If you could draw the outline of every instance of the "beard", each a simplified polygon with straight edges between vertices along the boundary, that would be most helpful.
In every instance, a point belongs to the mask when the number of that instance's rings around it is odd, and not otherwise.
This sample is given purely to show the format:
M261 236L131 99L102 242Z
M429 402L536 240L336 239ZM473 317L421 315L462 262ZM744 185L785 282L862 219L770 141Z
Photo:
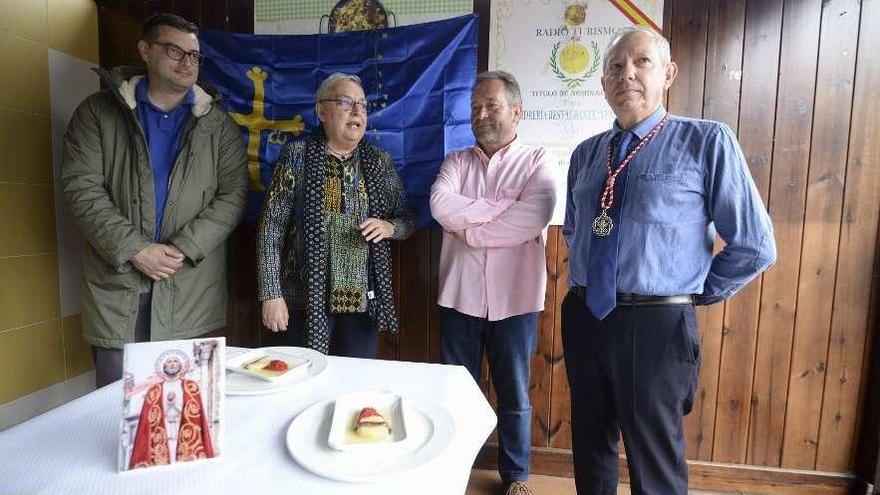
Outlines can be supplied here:
M490 144L496 142L499 138L499 130L490 124L488 125L474 126L473 132L478 143L482 144L486 143Z

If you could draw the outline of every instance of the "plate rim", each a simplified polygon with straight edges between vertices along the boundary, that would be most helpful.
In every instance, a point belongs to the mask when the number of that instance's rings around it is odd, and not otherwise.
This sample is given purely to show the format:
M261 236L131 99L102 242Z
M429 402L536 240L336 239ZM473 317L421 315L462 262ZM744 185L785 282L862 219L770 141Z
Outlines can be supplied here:
M294 429L302 417L322 408L329 408L338 396L321 400L307 407L291 420L285 434L285 444L288 452L296 463L305 470L322 477L338 481L357 483L371 483L380 482L420 467L442 455L449 447L457 430L454 418L446 408L440 403L419 395L405 395L397 392L393 392L408 402L409 406L425 416L433 425L433 431L425 443L408 455L400 457L396 460L398 464L412 462L420 452L426 451L436 437L436 445L432 446L434 452L429 456L399 470L380 474L373 474L364 476L340 474L339 469L323 469L308 462L303 462L302 457L296 453L291 439L294 435ZM437 434L438 425L444 425L449 434L442 437ZM340 454L347 454L351 452L334 451Z
M307 358L311 360L311 364L305 377L298 380L282 380L260 382L254 381L262 385L252 390L234 389L230 390L229 381L229 376L226 377L225 390L225 395L238 396L244 396L267 395L285 391L294 386L305 383L322 374L329 366L329 361L327 356L313 349L305 347L289 346L268 346L256 348L235 347L232 349L237 350L241 349L241 353L236 353L234 357L240 354L263 350L275 350L279 352L294 350L295 353L300 353L307 354Z

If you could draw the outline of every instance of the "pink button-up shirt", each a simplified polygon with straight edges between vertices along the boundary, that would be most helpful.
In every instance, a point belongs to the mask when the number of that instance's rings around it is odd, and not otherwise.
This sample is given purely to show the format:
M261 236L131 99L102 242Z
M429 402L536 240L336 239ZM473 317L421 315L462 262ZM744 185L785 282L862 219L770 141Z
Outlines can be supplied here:
M518 138L489 158L478 146L450 153L445 160L432 187L430 202L432 215L444 228L440 263L438 304L471 316L486 317L492 321L543 310L546 281L545 251L546 229L554 209L556 191L552 160L543 148L526 145ZM451 233L463 231L466 243Z

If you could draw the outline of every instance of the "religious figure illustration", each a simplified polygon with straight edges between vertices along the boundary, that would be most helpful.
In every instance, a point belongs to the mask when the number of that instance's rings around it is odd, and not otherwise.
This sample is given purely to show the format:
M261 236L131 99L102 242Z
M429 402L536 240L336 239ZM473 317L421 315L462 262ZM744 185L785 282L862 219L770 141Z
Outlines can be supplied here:
M124 381L124 411L120 452L120 471L212 458L219 455L220 448L218 444L222 390L221 386L224 338L155 343L133 344L126 346ZM138 376L145 377L143 381L135 383Z

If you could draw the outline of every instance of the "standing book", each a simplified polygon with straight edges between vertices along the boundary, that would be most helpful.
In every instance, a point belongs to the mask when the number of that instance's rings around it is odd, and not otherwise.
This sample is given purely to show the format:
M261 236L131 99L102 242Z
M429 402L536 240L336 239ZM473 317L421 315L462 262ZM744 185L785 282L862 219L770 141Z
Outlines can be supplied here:
M123 394L123 410L120 433L118 468L120 472L143 468L165 466L220 457L223 450L222 439L224 384L225 338L207 338L201 339L127 344L124 349Z

